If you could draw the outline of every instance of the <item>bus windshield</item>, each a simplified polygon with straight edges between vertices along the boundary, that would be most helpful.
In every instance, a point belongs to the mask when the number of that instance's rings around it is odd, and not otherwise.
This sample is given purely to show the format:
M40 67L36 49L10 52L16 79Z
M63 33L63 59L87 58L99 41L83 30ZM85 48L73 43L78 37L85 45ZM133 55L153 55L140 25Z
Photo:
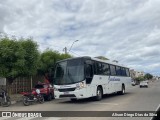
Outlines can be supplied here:
M84 80L84 64L83 59L71 59L73 60L68 60L57 63L56 65L54 77L54 84L57 85L62 85L73 84Z

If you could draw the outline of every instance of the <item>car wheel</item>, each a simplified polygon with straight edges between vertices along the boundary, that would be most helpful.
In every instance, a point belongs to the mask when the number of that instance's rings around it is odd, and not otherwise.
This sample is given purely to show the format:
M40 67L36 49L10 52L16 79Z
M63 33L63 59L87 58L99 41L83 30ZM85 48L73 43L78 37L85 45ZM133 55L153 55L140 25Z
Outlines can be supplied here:
M53 92L52 95L52 99L55 99L54 94Z
M50 101L52 100L52 94L50 94L47 96L47 100Z
M41 94L39 97L39 103L42 103L40 104L44 103L44 98Z

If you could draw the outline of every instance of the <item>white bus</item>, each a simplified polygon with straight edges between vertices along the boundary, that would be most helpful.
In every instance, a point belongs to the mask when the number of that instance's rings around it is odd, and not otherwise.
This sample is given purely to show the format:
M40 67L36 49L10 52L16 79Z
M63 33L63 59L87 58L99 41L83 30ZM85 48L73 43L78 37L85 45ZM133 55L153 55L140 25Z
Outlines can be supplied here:
M127 88L131 86L131 79L129 71L129 68L123 66L113 62L102 60L96 58L86 57L77 57L75 58L71 58L60 61L56 63L54 74L54 94L56 99L63 98L69 98L72 100L94 97L97 100L101 100L103 95L106 94L116 93L120 94L124 94L126 89Z

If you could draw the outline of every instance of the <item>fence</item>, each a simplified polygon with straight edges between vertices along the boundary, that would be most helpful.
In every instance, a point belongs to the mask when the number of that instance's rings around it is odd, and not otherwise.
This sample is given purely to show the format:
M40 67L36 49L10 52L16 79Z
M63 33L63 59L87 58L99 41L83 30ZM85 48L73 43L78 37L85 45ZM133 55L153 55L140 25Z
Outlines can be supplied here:
M7 90L10 91L10 94L18 94L22 92L30 92L31 90L35 85L35 84L39 83L37 82L39 81L43 82L44 79L43 76L35 76L31 77L22 77L15 79L11 85L7 85Z

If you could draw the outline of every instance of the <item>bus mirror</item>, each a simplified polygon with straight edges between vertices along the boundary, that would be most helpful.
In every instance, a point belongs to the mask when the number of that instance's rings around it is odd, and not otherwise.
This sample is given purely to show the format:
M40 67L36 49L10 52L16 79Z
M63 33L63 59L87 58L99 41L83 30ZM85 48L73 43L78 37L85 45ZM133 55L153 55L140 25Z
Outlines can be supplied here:
M91 78L93 76L92 65L88 64L86 66L86 78Z
M86 67L86 78L90 77L90 65L87 64Z
M91 64L87 64L86 67L86 84L90 84L92 80L93 76L93 69Z

